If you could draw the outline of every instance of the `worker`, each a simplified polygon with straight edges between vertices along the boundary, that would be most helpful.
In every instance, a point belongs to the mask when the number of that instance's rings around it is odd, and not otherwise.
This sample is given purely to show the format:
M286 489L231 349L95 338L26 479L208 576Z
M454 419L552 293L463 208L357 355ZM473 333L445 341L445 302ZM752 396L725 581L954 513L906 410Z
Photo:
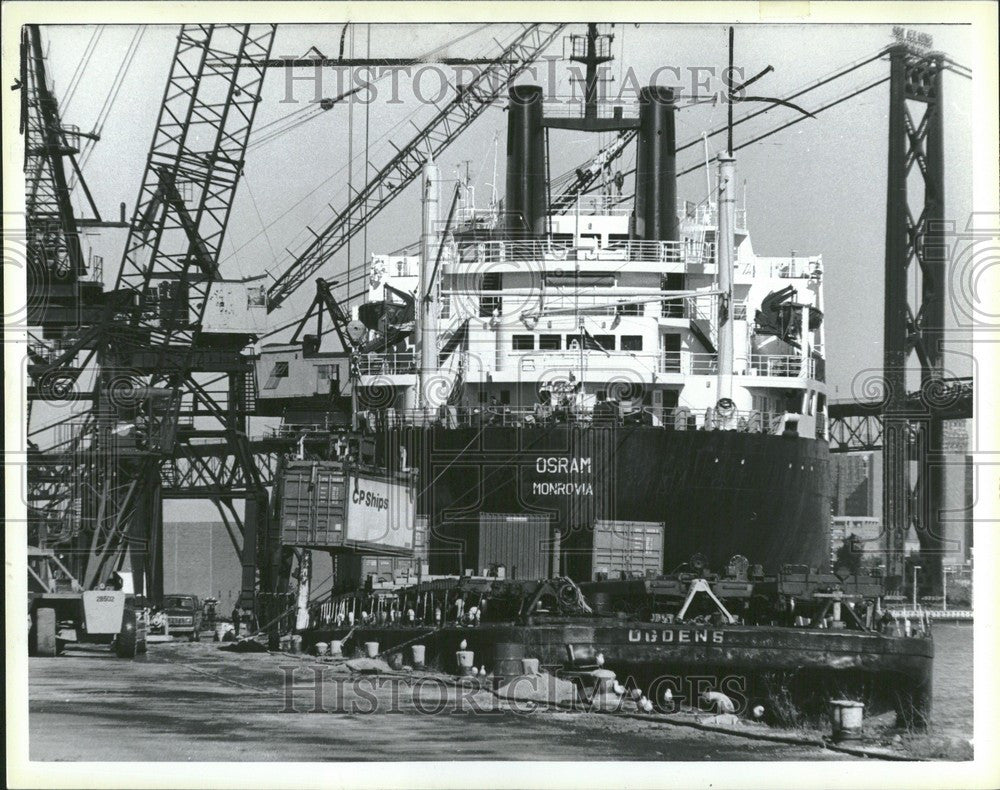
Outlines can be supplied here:
M233 624L234 636L238 638L240 634L240 620L241 614L238 606L234 606L232 613L232 620Z

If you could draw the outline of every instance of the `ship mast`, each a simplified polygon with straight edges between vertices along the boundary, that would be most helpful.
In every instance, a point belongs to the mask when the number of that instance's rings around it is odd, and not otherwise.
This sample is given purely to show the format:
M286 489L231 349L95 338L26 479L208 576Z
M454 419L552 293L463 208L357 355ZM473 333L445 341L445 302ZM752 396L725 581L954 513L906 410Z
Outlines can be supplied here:
M439 235L440 172L431 155L422 167L422 227L417 294L415 309L416 330L414 334L417 347L418 371L416 392L412 400L412 405L428 414L438 406L429 394L429 385L437 370L437 315L438 307L433 297L433 271L440 241Z
M729 67L726 79L727 91L729 95L728 110L727 151L718 157L717 240L717 267L718 287L721 292L718 298L718 370L717 399L732 398L732 382L734 359L733 291L736 171L733 153L733 83L734 29L729 27Z

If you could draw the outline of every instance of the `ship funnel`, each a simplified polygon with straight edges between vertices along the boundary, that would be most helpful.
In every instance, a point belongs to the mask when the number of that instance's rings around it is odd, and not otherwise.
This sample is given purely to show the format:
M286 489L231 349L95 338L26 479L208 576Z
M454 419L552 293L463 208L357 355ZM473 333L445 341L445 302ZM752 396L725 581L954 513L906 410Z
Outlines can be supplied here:
M512 236L535 236L545 234L547 207L546 169L543 120L543 90L540 86L520 85L509 89L509 105L505 210L507 214L507 229Z
M676 184L675 94L672 89L655 86L648 86L640 90L639 126L635 190L635 234L638 238L648 240L675 241L679 240L676 200L677 193Z

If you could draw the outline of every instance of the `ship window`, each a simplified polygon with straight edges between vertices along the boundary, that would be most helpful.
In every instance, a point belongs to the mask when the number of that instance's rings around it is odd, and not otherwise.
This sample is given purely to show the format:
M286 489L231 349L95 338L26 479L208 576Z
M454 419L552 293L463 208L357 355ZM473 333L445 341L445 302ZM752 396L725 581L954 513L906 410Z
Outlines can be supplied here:
M539 350L560 350L562 346L561 343L561 336L556 334L542 334L539 338Z
M516 335L518 334L512 336L512 350L534 350L534 335Z
M482 281L481 290L486 291L497 291L502 290L502 277L501 273L491 272L487 272L482 274Z
M497 315L502 315L502 297L497 296L495 297L481 297L480 302L479 317L489 318L493 316L495 311Z
M621 350L626 351L643 351L643 339L641 335L637 336L630 336L623 335L621 338Z
M327 381L332 379L335 380L339 379L338 370L338 366L334 364L326 364L317 366L317 372L319 380Z
M615 351L615 335L584 335L583 340L578 334L566 335L566 348L577 350L582 346L586 350L594 350Z
M509 405L511 400L510 395L510 390L500 390L500 403L503 405Z
M288 361L278 361L275 362L269 377L264 386L264 389L273 389L277 388L279 379L288 377L289 371L289 365Z
M478 391L478 400L480 404L485 404L488 400L488 393L484 391Z

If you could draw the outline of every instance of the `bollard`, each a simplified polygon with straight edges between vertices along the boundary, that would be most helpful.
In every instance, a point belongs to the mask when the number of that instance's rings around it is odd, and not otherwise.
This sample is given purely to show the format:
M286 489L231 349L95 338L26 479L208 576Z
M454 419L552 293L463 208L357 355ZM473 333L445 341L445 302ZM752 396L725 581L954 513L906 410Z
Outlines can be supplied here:
M317 642L315 645L315 651L316 655L321 657L327 655L328 648L328 644L324 642Z
M413 667L416 669L421 669L425 666L426 649L425 645L412 645L411 650L413 662Z
M862 732L864 704L860 702L845 700L831 700L831 714L833 729L833 741L838 742L848 740L855 740L861 738Z
M459 675L470 675L474 667L474 651L460 650L455 653L457 666Z
M520 642L499 642L495 645L492 666L494 676L504 683L509 681L521 674L523 667L522 663L525 652L524 644Z
M342 656L342 640L332 640L329 644L330 652L331 657L338 657Z
M593 685L595 693L606 693L612 690L617 674L610 670L604 669L597 669L588 673Z
M365 642L365 647L367 656L373 659L377 657L379 653L379 642Z

